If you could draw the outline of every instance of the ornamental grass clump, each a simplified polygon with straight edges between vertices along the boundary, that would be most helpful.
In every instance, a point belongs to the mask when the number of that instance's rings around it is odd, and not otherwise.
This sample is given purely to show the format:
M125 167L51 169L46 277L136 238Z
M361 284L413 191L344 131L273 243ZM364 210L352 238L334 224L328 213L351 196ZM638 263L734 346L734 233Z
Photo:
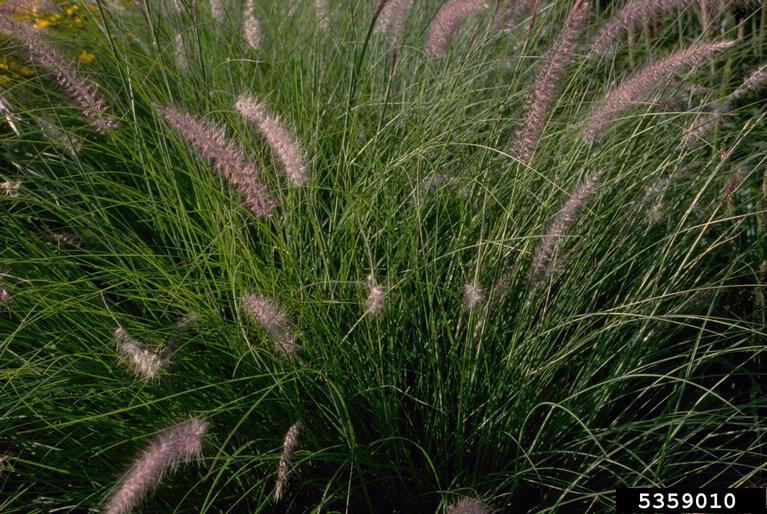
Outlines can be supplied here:
M243 37L242 1L222 1L227 17L216 21L211 0L147 1L62 3L82 24L50 23L45 42L65 56L84 50L96 59L71 65L71 72L95 77L120 109L122 128L103 136L92 129L15 38L0 35L0 141L0 454L7 462L0 484L2 514L39 512L174 513L433 513L614 512L617 487L739 487L764 473L767 374L764 364L767 323L767 102L760 95L764 43L761 10L729 2L710 14L706 33L695 6L675 16L654 16L646 33L616 39L610 59L592 59L586 46L605 20L631 1L464 1L326 1L331 15L327 32L319 28L315 0L256 0L261 29L257 51ZM679 149L697 115L711 120L719 102L727 108L711 134ZM182 33L190 70L183 75L173 56L175 35ZM508 30L497 31L498 17L513 4L524 8ZM435 53L450 57L434 61L424 50L435 33ZM468 5L473 15L441 22ZM181 465L203 454L205 467Z

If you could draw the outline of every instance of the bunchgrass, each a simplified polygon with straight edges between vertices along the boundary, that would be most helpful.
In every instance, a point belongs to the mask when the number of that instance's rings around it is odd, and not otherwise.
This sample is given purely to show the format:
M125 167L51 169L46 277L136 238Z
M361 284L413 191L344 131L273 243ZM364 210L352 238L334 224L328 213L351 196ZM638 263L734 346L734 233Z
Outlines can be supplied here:
M756 92L732 100L718 125L693 144L680 146L688 126L709 104L731 94L764 59L764 30L758 12L746 18L739 42L703 64L662 79L663 86L607 124L597 142L583 142L583 122L610 89L647 63L705 40L696 12L672 13L648 34L595 57L587 44L610 14L596 8L553 97L532 158L524 164L513 155L514 139L542 58L564 24L571 2L540 2L538 12L503 32L492 31L494 5L462 22L442 58L428 58L424 40L442 0L415 2L394 50L390 36L373 32L374 1L327 2L327 31L319 23L313 2L256 2L262 35L257 49L244 40L241 2L224 2L223 24L211 15L207 2L133 1L65 3L80 14L66 14L43 34L105 97L120 127L100 135L20 42L2 35L0 52L33 67L33 75L9 75L0 92L14 125L0 119L0 182L19 182L13 194L0 194L0 334L0 512L24 513L101 511L155 434L196 417L207 423L198 464L185 464L163 478L141 504L145 512L441 512L467 505L502 512L610 512L615 488L630 486L751 486L767 483L765 280L767 276L767 156L764 103ZM244 205L239 190L163 119L159 107L172 105L223 129L260 171L259 179L277 203L271 215L257 216ZM234 106L241 94L258 98L298 141L307 179L296 188L262 134ZM288 359L264 324L242 305L246 293L273 300L299 351ZM119 327L164 362L150 381L128 367L113 336ZM548 233L585 180L600 176L559 233ZM715 40L737 39L737 25L727 10ZM185 70L177 67L176 40L183 41ZM542 244L546 246L545 270L533 267ZM76 60L83 50L97 57L91 63Z

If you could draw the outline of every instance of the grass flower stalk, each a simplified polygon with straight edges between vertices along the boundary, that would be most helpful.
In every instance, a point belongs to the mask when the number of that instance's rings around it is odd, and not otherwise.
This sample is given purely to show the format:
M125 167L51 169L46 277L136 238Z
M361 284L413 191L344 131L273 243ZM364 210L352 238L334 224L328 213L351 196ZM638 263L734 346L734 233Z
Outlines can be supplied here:
M257 49L260 47L262 38L262 27L255 11L255 0L247 0L243 9L243 34L246 41L252 48Z
M171 127L178 132L180 136L193 146L201 155L213 165L214 169L226 178L241 194L243 203L258 216L269 216L277 204L265 187L259 182L260 172L256 166L250 161L246 157L238 146L227 138L224 129L219 127L208 124L177 107L158 107L159 111Z
M223 24L226 20L226 12L222 0L210 0L209 5L210 11L213 18L218 22Z
M330 27L330 23L329 10L327 0L314 0L314 4L316 17L320 28L324 31L328 31Z
M371 273L367 278L368 296L366 300L366 312L374 316L379 314L383 310L385 302L385 289L376 281L375 276Z
M235 105L236 109L247 119L256 124L280 163L290 181L297 186L305 185L309 179L301 148L295 136L286 129L279 119L268 114L265 103L243 93L238 98Z
M630 0L611 18L603 25L590 44L591 51L596 54L601 54L606 52L616 44L623 34L634 28L641 26L649 20L655 19L669 12L688 8L694 4L694 0Z
M291 468L291 463L293 455L298 445L298 441L302 427L301 421L292 424L285 436L283 443L283 450L278 464L276 484L275 486L274 497L275 502L279 502L282 500L287 483L287 479Z
M465 311L469 311L481 304L485 297L483 289L475 283L468 283L464 285L463 296L463 307Z
M244 304L249 312L262 328L267 332L274 342L276 350L283 356L296 359L301 348L297 341L297 337L290 327L286 316L272 300L263 296L251 293L246 293L243 298Z
M531 267L531 277L532 287L534 291L552 273L551 259L558 243L578 219L580 211L588 198L594 193L601 171L599 170L591 173L578 185L564 206L553 218L550 222L548 228L537 246Z
M577 40L588 20L591 9L591 0L576 0L572 6L563 30L557 40L548 51L541 67L536 74L534 85L527 98L523 121L517 131L515 137L514 153L522 162L529 163L538 144L550 111L550 107L566 67L572 59L577 44Z
M68 62L41 36L28 27L10 18L8 14L0 12L0 32L4 32L19 40L26 48L33 60L52 74L56 81L78 106L86 118L98 132L104 133L119 127L119 123L112 117L106 100L92 83L78 75L72 63Z
M462 498L451 504L447 509L447 514L491 514L491 509L481 501L471 498Z
M140 342L129 337L127 333L122 327L118 327L114 332L114 340L118 354L127 365L131 367L135 374L141 378L147 380L152 380L157 379L162 369L167 365L167 360L161 355L148 349Z
M381 34L387 33L389 36L390 47L394 49L399 47L408 16L414 4L414 0L388 0L381 8L380 12L376 20L374 31Z
M592 141L598 138L607 126L626 110L642 101L659 87L664 79L674 72L684 68L693 67L700 64L719 52L732 46L735 42L729 41L722 42L703 42L676 52L662 59L652 62L619 85L608 92L586 120L583 136L586 141Z
M177 67L182 74L188 73L188 60L186 50L183 39L182 34L178 33L175 38L175 53L176 63Z
M488 7L484 0L446 0L442 5L436 14L429 27L425 49L427 55L434 58L441 57L445 55L449 43L452 36L462 23L469 17Z
M122 479L117 489L104 508L104 514L127 514L135 510L150 491L157 487L165 473L169 470L174 471L179 464L189 462L201 455L203 438L207 430L207 423L203 419L195 418L165 430L152 439L148 445L138 457Z

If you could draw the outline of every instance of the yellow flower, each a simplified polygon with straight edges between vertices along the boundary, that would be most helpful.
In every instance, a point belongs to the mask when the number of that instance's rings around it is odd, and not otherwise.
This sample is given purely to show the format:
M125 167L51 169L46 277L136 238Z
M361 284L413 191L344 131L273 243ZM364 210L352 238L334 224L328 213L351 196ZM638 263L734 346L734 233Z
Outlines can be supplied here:
M85 64L90 64L95 61L96 57L96 55L92 53L87 51L86 49L82 49L79 57L79 61Z
M50 25L51 21L45 18L36 18L34 25L33 23L33 28L38 29L46 28Z

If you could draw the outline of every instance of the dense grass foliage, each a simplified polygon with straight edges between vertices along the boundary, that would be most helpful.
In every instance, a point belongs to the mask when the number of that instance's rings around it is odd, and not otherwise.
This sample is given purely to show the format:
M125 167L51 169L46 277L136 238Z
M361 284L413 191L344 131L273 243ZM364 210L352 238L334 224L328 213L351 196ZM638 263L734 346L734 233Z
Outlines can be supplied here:
M314 1L254 3L260 38L256 49L244 39L241 1L224 2L224 21L214 19L207 2L133 1L65 3L51 25L34 29L101 92L120 127L99 134L67 92L12 33L0 38L0 55L33 72L3 73L0 161L0 286L5 291L0 308L0 512L101 512L137 458L157 450L161 481L140 504L144 512L444 512L460 498L476 498L500 512L610 512L614 488L622 486L746 486L767 482L767 374L765 370L767 250L767 155L764 102L756 89L731 97L764 55L764 13L722 10L715 24L694 10L669 13L600 55L589 54L588 42L618 6L596 6L553 92L531 159L519 159L513 149L543 57L565 24L572 2L545 2L504 31L494 30L494 3L458 26L443 57L429 57L424 40L442 0L416 1L398 41L374 31L374 1L327 1L328 13L318 19ZM619 114L593 142L582 138L586 119L608 91L653 61L704 41L736 41L704 62L659 78L654 93ZM242 202L242 176L215 143L202 151L162 115L170 105L214 128L252 164L276 205L271 215L257 215ZM279 150L270 149L269 132L234 106L242 93L260 102L300 146L308 180L290 180ZM192 419L206 422L199 459L195 440L170 452L168 428ZM683 145L689 125L705 117L711 129ZM155 357L154 368L136 365L142 354ZM38 14L18 23L45 25Z

